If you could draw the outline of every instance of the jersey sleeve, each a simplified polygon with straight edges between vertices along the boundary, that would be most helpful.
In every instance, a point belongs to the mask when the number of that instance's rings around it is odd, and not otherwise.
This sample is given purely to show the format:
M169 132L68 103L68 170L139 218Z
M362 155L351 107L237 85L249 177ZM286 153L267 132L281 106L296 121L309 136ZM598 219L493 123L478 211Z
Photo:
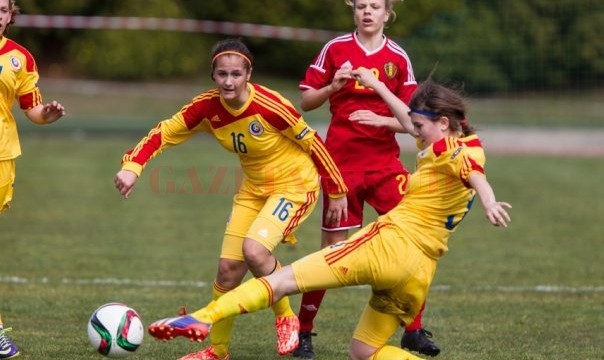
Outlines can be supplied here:
M330 196L334 197L338 197L345 194L348 190L345 184L341 174L333 159L327 150L322 139L313 129L308 126L304 120L300 117L296 123L282 131L287 137L299 145L305 152L309 153L322 178L328 179L328 186L327 191Z
M260 86L259 85L257 95L257 101L263 103L269 111L264 114L267 121L281 132L286 137L303 149L303 151L309 154L320 175L328 179L329 185L327 190L330 196L337 197L344 195L348 191L341 174L333 159L326 149L322 140L310 126L306 122L290 101L276 92Z
M323 47L320 53L316 56L311 65L307 68L304 79L299 84L299 89L302 91L310 89L320 89L329 84L333 78L332 67L332 60L329 51L329 43Z
M484 166L486 161L485 152L479 139L475 135L460 139L452 138L447 138L435 146L435 150L438 151L438 146L447 146L450 160L446 169L454 176L458 177L466 187L470 188L469 179L471 174L476 173L485 174Z
M20 48L24 57L24 64L17 76L17 87L16 96L19 102L19 107L23 110L28 110L42 103L42 96L37 83L39 79L39 75L36 62L33 56L27 51L21 47Z
M469 179L471 174L476 173L485 174L484 166L486 161L485 153L481 143L476 135L471 135L464 138L446 137L432 144L432 149L435 156L439 161L442 172L459 179L466 187L470 188Z
M397 95L405 104L409 104L412 96L418 86L417 81L416 81L411 63L408 57L405 56L403 62L401 66L404 70L403 81L399 87L397 91Z
M411 61L405 50L393 40L389 39L388 42L388 48L396 55L398 60L396 65L399 70L397 71L400 82L395 92L397 96L408 105L412 95L418 86Z
M469 183L469 178L472 173L477 173L485 175L484 165L485 163L485 154L482 147L478 148L471 147L469 148L465 148L465 151L462 151L460 164L460 168L459 173L460 178L466 187L471 187Z
M122 158L122 169L133 171L139 176L149 160L153 158L162 151L167 148L181 143L187 140L195 134L205 129L205 122L200 122L195 124L191 128L191 124L186 122L183 116L183 110L170 118L161 122L147 134L144 138L140 140L136 147L128 151Z

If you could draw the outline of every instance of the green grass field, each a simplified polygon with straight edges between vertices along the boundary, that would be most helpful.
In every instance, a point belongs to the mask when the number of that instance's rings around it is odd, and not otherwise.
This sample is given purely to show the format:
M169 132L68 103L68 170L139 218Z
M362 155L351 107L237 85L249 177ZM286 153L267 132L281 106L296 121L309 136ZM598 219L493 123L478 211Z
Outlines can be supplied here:
M97 359L87 342L85 327L89 313L104 302L123 301L138 309L146 323L175 313L181 304L196 309L210 298L221 236L233 192L236 163L210 140L198 139L166 152L149 166L131 199L122 200L113 187L112 176L117 171L122 151L136 139L124 137L79 139L70 137L29 135L24 140L24 153L18 162L18 178L13 208L0 218L0 290L5 321L15 329L11 337L23 348L23 359ZM514 204L512 225L506 231L488 226L479 207L472 211L451 241L451 251L442 260L428 302L425 322L443 348L442 359L602 359L604 294L600 216L604 215L601 159L546 158L490 156L487 170L499 197ZM329 293L317 322L316 348L322 359L344 359L349 337L369 293L366 288L339 289ZM271 314L267 312L240 317L231 349L235 359L276 359ZM299 232L300 243L297 247L282 246L277 253L286 263L316 249L319 243L318 215L316 211ZM166 344L148 338L133 359L171 359L194 349L195 345L179 340ZM291 300L298 307L298 295ZM218 180L220 188L211 185Z
M17 179L13 208L0 216L0 310L7 326L13 327L10 337L22 348L22 359L101 359L88 344L85 325L93 309L106 302L123 301L139 311L145 324L175 314L182 304L193 310L205 304L210 298L222 234L236 182L237 161L210 139L200 137L167 151L149 165L131 198L123 201L113 186L113 176L119 168L121 154L133 145L158 119L144 120L150 110L144 101L138 105L146 110L130 124L95 124L121 105L107 101L104 111L98 97L98 109L83 115L86 105L69 97L78 110L60 123L34 132L26 125L22 127L23 156L17 160ZM604 249L602 224L604 191L600 181L604 176L601 158L488 156L487 172L499 199L513 203L511 227L504 230L488 225L479 206L475 206L450 242L450 252L441 260L423 321L443 350L437 359L583 359L604 359ZM345 359L350 336L370 293L367 287L330 290L315 324L319 336L313 340L320 359ZM239 317L232 341L232 359L277 359L272 312L265 311ZM298 246L281 245L276 254L285 264L319 248L319 209L300 228ZM182 339L163 344L148 336L132 359L173 359L201 347ZM78 130L81 123L113 131L100 136ZM173 111L154 104L159 118ZM138 132L136 137L120 134L120 130ZM291 301L297 311L300 296L293 296ZM411 168L411 154L405 154L405 163ZM400 340L400 332L390 340L395 344ZM107 116L110 121L123 118Z

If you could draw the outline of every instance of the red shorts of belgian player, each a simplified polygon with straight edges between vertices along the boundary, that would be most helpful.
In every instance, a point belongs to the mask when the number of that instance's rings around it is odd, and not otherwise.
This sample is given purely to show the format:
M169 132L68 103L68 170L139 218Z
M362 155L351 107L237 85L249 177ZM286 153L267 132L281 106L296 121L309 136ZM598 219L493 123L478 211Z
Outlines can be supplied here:
M366 202L373 207L378 214L384 214L393 208L402 200L407 186L408 172L402 166L395 168L389 168L372 171L343 171L342 175L349 191L347 195L348 205L348 221L342 221L338 227L325 224L325 217L329 199L327 195L323 191L323 206L322 229L329 231L343 230L361 227L363 224L364 203ZM326 179L322 179L322 188L325 188Z

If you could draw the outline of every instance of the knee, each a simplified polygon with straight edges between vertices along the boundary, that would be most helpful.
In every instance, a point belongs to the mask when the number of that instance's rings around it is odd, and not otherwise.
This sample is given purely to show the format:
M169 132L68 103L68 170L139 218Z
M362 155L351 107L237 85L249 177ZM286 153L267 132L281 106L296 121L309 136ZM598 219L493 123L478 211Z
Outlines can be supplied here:
M361 357L352 347L351 347L348 352L348 359L351 360L364 360L368 358Z
M226 289L232 289L240 284L247 271L247 266L245 262L233 260L225 259L220 259L216 278L216 282L222 287Z
M245 238L243 245L243 254L248 267L254 276L264 276L269 274L276 268L276 260L270 251L262 245L254 240Z
M372 359L376 352L376 349L360 341L353 338L349 347L348 356L350 360L367 360Z

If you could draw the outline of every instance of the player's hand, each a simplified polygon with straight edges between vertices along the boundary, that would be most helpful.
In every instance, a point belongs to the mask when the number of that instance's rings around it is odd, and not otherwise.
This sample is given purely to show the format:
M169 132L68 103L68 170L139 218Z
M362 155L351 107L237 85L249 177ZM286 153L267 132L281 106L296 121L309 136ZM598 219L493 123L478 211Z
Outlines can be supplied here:
M349 120L359 124L372 126L377 127L382 127L388 125L387 121L383 117L376 114L370 110L356 110L349 115Z
M374 89L380 85L380 81L372 71L366 68L360 68L351 71L350 74L356 81L358 81L360 85Z
M65 115L65 109L63 105L54 100L49 103L44 105L42 109L41 115L44 120L44 122L48 124L56 121Z
M124 198L128 198L134 187L138 179L137 174L129 170L121 170L114 176L114 182L117 189Z
M507 227L507 226L511 219L505 208L513 208L509 203L496 201L485 206L485 213L487 218L491 223L492 225L497 226Z
M326 214L326 222L330 225L338 227L343 219L345 222L348 218L347 205L347 196L343 196L338 198L329 198L329 202L328 207Z
M343 87L346 82L352 78L351 74L352 66L348 61L342 65L336 72L332 81L330 85L331 89L331 93L339 91Z

